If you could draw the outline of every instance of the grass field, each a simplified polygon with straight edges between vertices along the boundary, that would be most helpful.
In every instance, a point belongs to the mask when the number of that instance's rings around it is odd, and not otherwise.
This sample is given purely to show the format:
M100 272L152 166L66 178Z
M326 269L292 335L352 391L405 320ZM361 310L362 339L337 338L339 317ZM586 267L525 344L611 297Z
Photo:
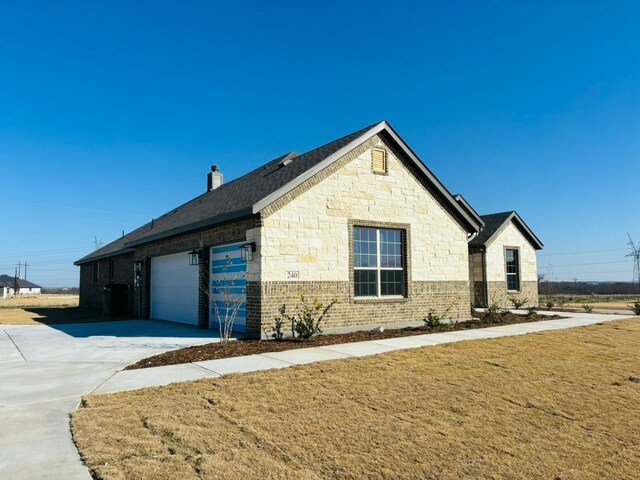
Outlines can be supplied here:
M34 296L0 299L0 324L25 325L33 325L45 323L73 323L83 321L98 320L102 318L94 312L83 311L78 308L78 295L41 295Z
M503 479L632 479L640 470L640 419L636 413L640 397L640 318L567 330L393 352L371 357L326 362L280 370L232 376L111 395L89 396L72 418L72 430L81 455L96 478L112 479L211 478L238 479L396 479Z

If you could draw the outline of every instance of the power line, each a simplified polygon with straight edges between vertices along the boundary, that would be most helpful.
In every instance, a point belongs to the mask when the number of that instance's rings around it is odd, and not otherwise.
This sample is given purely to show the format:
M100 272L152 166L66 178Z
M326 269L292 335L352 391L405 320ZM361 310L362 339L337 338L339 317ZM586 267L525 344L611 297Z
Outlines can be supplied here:
M621 261L599 262L587 263L569 264L565 264L559 265L553 264L554 269L555 268L559 267L576 266L580 266L597 265L608 264L627 263L631 263L631 261L627 260L623 260Z
M537 255L540 257L553 256L575 255L582 254L610 252L628 250L625 248L620 248L618 249L606 249L602 250L580 251L575 252L555 253L545 253Z
M88 250L93 248L95 246L91 245L92 246L74 247L70 247L62 249L54 250L43 250L30 252L26 252L6 254L7 253L0 254L0 258L11 257L39 256L46 255L58 254L63 253L69 253L73 251Z

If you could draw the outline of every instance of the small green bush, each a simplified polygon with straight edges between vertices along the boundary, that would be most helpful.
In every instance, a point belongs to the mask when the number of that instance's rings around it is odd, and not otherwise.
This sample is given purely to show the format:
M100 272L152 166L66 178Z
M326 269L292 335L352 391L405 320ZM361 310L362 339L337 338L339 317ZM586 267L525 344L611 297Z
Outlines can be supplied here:
M594 306L590 304L583 304L582 307L585 311L585 312L590 313L593 311Z
M634 303L629 305L629 306L633 311L635 315L640 315L640 300L636 300Z
M530 306L528 307L527 308L527 316L530 317L536 314L537 308L536 306Z
M551 300L550 300L546 302L545 307L546 305L547 310L552 310L555 305L555 303Z
M529 302L528 298L521 298L517 297L514 295L509 295L508 298L510 302L511 302L515 309L519 309L523 306Z
M270 335L274 340L278 341L282 340L284 333L283 328L285 323L286 315L286 305L284 304L279 308L280 316L275 317L274 321L274 325L271 329L271 333Z
M306 302L304 295L300 295L301 304L297 306L296 313L292 316L285 314L283 316L291 321L292 329L292 336L306 340L310 339L314 334L323 333L320 324L329 311L337 302L335 299L325 306L316 299L310 304Z
M492 303L486 310L483 319L486 323L497 322L499 321L499 310L500 310L497 304L496 303Z
M427 317L423 319L423 320L428 327L433 328L437 327L441 325L441 320L439 316L433 313L433 311L429 311Z

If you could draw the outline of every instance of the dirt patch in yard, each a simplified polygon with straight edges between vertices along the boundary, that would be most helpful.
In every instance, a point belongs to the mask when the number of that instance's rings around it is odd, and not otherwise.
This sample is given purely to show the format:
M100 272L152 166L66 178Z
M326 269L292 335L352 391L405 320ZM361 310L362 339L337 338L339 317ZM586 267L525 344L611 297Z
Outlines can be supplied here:
M111 479L161 478L250 480L255 479L499 479L633 479L640 469L640 419L636 413L640 398L640 318L566 330L390 352L370 357L325 362L279 370L223 377L117 394L86 397L81 408L71 417L74 439L94 478Z
M435 327L424 326L395 329L386 329L382 331L362 331L338 334L317 335L308 340L285 338L280 341L252 339L245 339L229 342L225 348L218 342L197 346L188 347L167 352L143 359L125 368L128 370L201 361L288 350L303 348L325 346L338 344L435 333L482 328L551 319L564 317L534 314L527 316L510 313L500 314L498 321L489 321L484 313L476 313L480 320L445 324Z

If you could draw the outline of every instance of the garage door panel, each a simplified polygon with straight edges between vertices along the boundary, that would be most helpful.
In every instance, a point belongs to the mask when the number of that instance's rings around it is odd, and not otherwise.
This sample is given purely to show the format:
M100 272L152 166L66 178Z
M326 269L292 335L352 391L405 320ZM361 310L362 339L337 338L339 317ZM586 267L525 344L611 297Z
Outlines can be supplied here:
M198 324L198 293L199 288L198 275L198 267L189 265L188 252L178 254L151 258L151 317L155 319L172 321L194 325Z
M240 246L245 242L226 245L212 247L210 254L211 289L210 322L212 328L219 328L218 316L223 320L228 309L232 310L233 306L240 302L239 308L234 323L233 331L242 332L246 331L246 274L247 268L246 261L242 260Z

